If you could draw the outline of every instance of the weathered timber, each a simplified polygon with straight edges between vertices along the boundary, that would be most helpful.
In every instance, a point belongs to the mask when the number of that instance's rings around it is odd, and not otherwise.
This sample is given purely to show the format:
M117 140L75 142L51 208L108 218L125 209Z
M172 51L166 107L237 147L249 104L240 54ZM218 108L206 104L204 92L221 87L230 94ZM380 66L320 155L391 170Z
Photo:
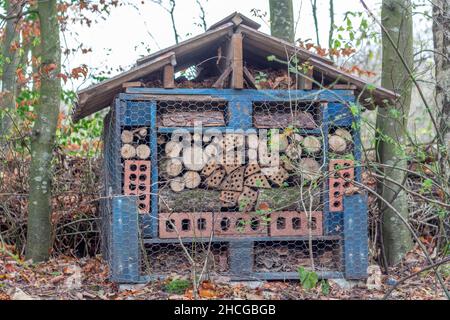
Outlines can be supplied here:
M267 208L274 211L304 211L310 208L314 211L319 208L321 195L320 192L320 188L303 187L303 191L298 187L289 187L287 188L283 188L263 189L259 190L259 196L256 205L256 209L266 210ZM311 192L309 195L309 189Z
M269 113L271 114L263 113L256 113L254 116L255 127L260 129L281 128L286 128L292 126L297 128L312 129L316 129L317 125L313 117L310 113L304 112L299 112L293 116L291 113Z
M211 111L195 112L173 112L162 115L162 123L164 127L193 127L197 123L201 123L205 127L216 127L225 126L224 114L219 111Z
M177 193L174 192L169 189L164 189L159 191L159 206L160 212L220 212L221 208L221 204L220 197L221 193L220 191L199 189L189 190L187 189L181 192Z
M166 64L168 65L164 66L163 73L163 84L165 89L171 89L175 88L175 70L173 65L171 64Z

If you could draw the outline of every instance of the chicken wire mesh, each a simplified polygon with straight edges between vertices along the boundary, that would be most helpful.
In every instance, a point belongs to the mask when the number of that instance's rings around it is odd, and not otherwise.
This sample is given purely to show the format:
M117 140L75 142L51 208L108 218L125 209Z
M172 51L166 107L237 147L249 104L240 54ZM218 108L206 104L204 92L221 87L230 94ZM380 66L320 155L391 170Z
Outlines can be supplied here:
M143 100L132 94L121 94L105 121L105 158L104 169L105 197L102 204L104 255L110 264L112 280L119 282L137 282L166 277L174 274L199 277L227 276L233 279L249 280L298 278L299 267L315 270L322 277L360 278L365 276L367 261L367 209L364 195L356 192L353 182L361 180L358 119L351 111L352 95L334 95L325 99L318 94L313 98L302 98L303 91L292 97L292 92L260 92L256 96L252 90L229 92L218 90L196 94L196 89L179 95L161 89L150 98Z

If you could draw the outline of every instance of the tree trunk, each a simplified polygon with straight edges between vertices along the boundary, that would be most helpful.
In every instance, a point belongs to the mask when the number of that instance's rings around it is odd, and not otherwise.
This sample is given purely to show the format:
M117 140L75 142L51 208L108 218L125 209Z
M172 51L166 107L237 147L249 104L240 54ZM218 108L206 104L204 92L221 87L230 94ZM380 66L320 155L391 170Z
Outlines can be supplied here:
M329 0L329 6L330 20L329 39L329 49L333 48L334 42L333 36L334 32L334 15L335 17L334 8L334 0ZM333 58L332 54L331 56L330 54L330 58Z
M437 108L440 112L437 114L440 116L438 129L446 142L446 145L439 148L443 150L439 154L439 159L442 177L443 185L449 185L450 177L450 59L450 0L433 0L433 34L434 40L435 62L436 84L435 96ZM443 234L450 235L448 229L442 230ZM448 196L444 202L449 202ZM437 246L441 248L441 242ZM443 221L440 226L444 226ZM450 190L447 187L447 192ZM445 239L443 236L441 239Z
M8 111L15 110L16 92L16 72L18 61L18 49L13 49L12 46L18 39L18 33L17 26L19 19L14 17L17 17L22 9L21 4L15 0L5 0L5 8L9 19L6 20L6 26L4 30L4 39L2 44L3 66L3 73L1 78L2 84L2 92L4 95L0 107ZM8 135L11 125L11 120L9 115L5 114L0 114L0 151L4 148L3 140Z
M440 163L447 180L450 174L449 169L450 139L450 2L447 0L433 0L433 28L435 59L436 81L436 99L438 110L440 110L439 130L447 143L444 149L445 155Z
M48 259L51 246L51 186L52 177L51 162L60 105L61 83L58 75L61 69L61 53L56 0L47 0L38 3L38 14L40 19L42 60L41 70L49 70L41 74L40 100L36 108L36 118L31 139L31 154L29 204L27 243L27 259L31 259L35 262L44 261Z
M280 38L293 43L295 40L295 25L293 9L293 4L292 0L269 0L270 8L271 32L272 36Z
M404 147L411 99L411 80L395 50L389 41L387 35L383 33L382 42L383 51L382 72L382 87L394 90L402 96L398 104L388 108L379 108L377 119L377 132L381 132L377 137L377 149L380 162L393 167L385 170L385 175L395 181L402 183L406 181L405 172L401 170L407 168L407 161L402 151ZM382 7L382 23L393 39L411 69L413 69L413 40L412 5L410 0L383 0ZM394 211L383 205L383 237L387 262L391 266L399 263L403 257L412 247L412 240L408 230ZM406 194L402 189L395 184L383 181L380 187L380 194L408 221L408 210ZM390 108L395 108L399 116L394 118Z

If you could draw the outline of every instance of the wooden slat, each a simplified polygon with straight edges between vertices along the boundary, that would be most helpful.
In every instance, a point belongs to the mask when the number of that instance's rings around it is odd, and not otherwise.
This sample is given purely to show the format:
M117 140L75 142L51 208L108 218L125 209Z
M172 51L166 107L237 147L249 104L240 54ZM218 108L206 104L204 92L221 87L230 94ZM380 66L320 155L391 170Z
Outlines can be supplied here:
M332 65L334 63L331 60L320 56L303 48L294 45L286 41L263 33L244 25L240 25L237 29L237 31L243 34L245 38L245 41L251 42L253 45L261 48L268 52L277 56L281 59L286 58L286 54L293 55L297 55L301 60L305 61L313 57L319 61L323 62L323 63Z
M176 64L175 55L172 51L161 56L156 59L125 72L103 82L92 86L79 92L78 95L79 99L78 104L73 116L73 120L77 121L82 118L109 106L112 102L114 96L122 91L122 85L127 82L132 82L148 75L163 68L166 64Z
M137 60L137 64L140 65L145 63L158 57L162 54L169 52L174 52L177 56L181 56L187 54L191 55L192 51L201 49L202 50L210 45L211 43L216 41L226 35L232 33L234 25L232 22L230 22L218 28L205 33L182 42L178 44L148 56Z
M136 82L129 82L123 83L122 88L127 89L125 88L138 87L143 87L144 85L143 83L139 81L134 81Z
M305 74L306 77L304 77L300 75L299 78L299 82L298 89L303 90L312 90L313 86L313 74L314 70L313 68L309 68Z
M237 12L234 12L225 18L216 23L211 26L208 30L212 30L217 28L224 24L229 22L233 22L236 26L243 24L246 25L251 28L258 30L261 26L260 24L241 14Z
M374 98L375 101L382 106L384 105L383 100L387 100L389 101L396 100L399 96L394 92L384 88L375 85L375 89L371 91L368 90L369 83L366 81L356 76L347 73L339 69L335 66L329 65L315 59L311 57L310 62L315 68L315 70L321 72L325 76L330 78L334 81L340 81L355 85L357 89L363 93L363 98Z
M224 88L224 85L226 80L230 75L232 71L232 70L231 66L228 66L222 74L217 80L214 84L213 87L213 88L220 89Z
M256 81L255 79L249 70L245 67L244 68L244 77L248 84L250 88L255 89L257 89Z
M163 84L165 89L171 89L175 88L175 73L174 66L171 64L167 64L169 65L164 66L163 77Z

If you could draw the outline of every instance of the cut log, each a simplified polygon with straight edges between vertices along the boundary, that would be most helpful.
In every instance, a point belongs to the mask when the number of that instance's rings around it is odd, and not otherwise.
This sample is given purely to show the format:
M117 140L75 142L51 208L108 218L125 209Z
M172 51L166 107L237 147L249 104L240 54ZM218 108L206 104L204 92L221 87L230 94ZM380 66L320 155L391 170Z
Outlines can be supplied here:
M291 172L295 170L295 167L291 160L286 156L284 155L280 158L283 168L290 172Z
M347 144L344 138L341 137L336 135L332 135L329 139L329 141L330 149L334 152L340 154L345 153L345 152L347 148Z
M219 188L222 182L226 175L226 173L225 169L221 168L217 169L205 180L205 186L209 189L215 189Z
M131 131L125 130L123 130L121 136L121 141L125 144L129 144L133 143L133 133Z
M290 137L291 143L299 143L303 142L304 138L304 137L299 134L296 133L291 136Z
M165 153L167 157L171 158L175 158L179 157L183 148L182 142L170 141L166 144L165 149Z
M311 181L316 180L320 177L321 173L321 167L319 163L315 160L311 158L305 158L300 160L299 167L299 172L304 179L307 180Z
M194 147L189 147L184 149L183 154L183 163L186 168L191 171L201 171L205 166L208 161L208 156L204 153L202 148L198 146L192 146Z
M318 137L313 136L309 136L305 138L304 137L302 144L303 144L303 148L307 153L311 154L315 154L320 152L322 148L322 144Z
M342 138L347 142L352 142L353 140L352 134L347 130L340 128L338 128L335 132L334 134Z
M244 183L244 175L245 167L240 167L240 168L234 171L224 179L220 186L220 189L224 191L243 191Z
M225 208L229 208L237 206L239 197L241 194L241 192L229 191L223 191L222 190L220 199L222 203L222 207Z
M244 177L246 178L254 174L260 173L261 171L261 170L260 166L256 163L250 163L246 168L244 173Z
M246 212L253 211L258 197L258 192L248 187L244 187L243 191L240 195L238 199L238 201L239 211L244 212Z
M168 177L176 177L181 174L181 173L183 169L183 165L181 161L181 160L174 158L173 159L169 159L165 164L165 173L166 173Z
M291 143L286 150L286 155L292 160L298 160L301 158L302 154L302 148L299 143Z
M183 192L176 193L167 188L165 188L159 192L159 208L160 212L220 212L221 210L220 191L197 189L191 190L186 188Z
M191 189L193 189L198 188L201 182L201 178L199 173L195 171L188 171L183 176L186 188Z
M209 177L218 167L217 160L215 159L210 159L205 166L201 172L201 175L205 177Z
M135 157L136 155L136 150L133 146L129 144L126 144L122 146L121 151L121 155L123 159L130 159Z
M259 190L258 201L257 199L256 210L285 211L298 211L302 212L311 210L314 211L323 211L320 209L321 197L321 190L318 186L314 188L310 187L301 189L300 187L290 187L286 188L276 188Z
M148 136L148 130L145 128L140 128L132 132L135 133L139 138L144 139Z
M138 158L144 160L148 159L150 157L151 153L150 147L142 144L143 145L139 145L136 149L136 153Z
M159 135L157 139L157 144L160 145L164 145L167 141L167 137L164 135Z
M267 178L272 182L278 186L280 187L283 186L284 182L289 178L289 174L288 173L283 167L278 167L280 168L273 168L269 174L266 174Z
M209 158L216 158L218 156L219 152L219 151L215 145L213 144L209 144L209 145L205 147L204 152Z
M261 188L267 188L267 189L271 188L271 187L266 177L262 174L256 174L249 176L245 181L244 185L248 187Z
M176 192L180 192L184 190L185 188L185 182L183 178L182 177L178 177L173 179L170 181L170 187L172 191Z
M223 112L219 111L206 111L198 112L192 111L190 112L175 112L167 113L162 115L162 123L164 127L193 127L197 123L201 123L203 127L217 127L226 126Z

